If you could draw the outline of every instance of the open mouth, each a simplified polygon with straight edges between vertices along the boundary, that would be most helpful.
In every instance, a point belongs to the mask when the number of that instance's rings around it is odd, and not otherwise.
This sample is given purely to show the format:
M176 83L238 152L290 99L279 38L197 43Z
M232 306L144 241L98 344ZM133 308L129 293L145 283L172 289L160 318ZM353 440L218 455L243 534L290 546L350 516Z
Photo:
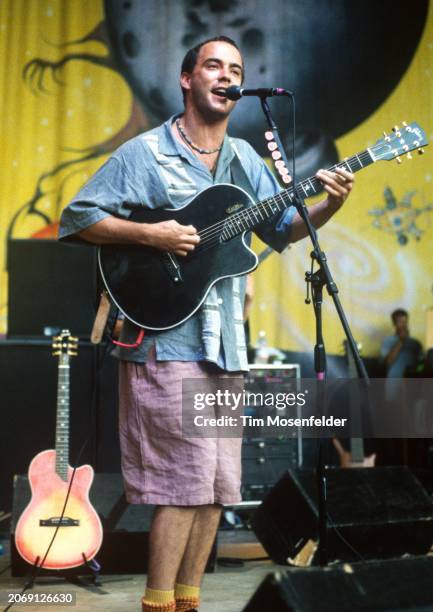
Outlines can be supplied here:
M226 89L225 87L219 87L211 90L212 93L220 97L225 97Z

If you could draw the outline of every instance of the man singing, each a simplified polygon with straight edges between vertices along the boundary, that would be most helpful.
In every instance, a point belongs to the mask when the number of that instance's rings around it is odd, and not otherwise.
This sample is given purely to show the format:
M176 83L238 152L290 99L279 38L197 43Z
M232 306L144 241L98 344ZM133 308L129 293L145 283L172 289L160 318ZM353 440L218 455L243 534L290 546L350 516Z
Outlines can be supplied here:
M221 375L233 377L248 369L242 313L246 279L242 278L223 278L212 287L200 309L186 321L172 329L157 333L147 332L139 347L120 349L120 399L119 422L123 475L127 499L131 503L155 504L156 508L151 528L147 586L142 602L142 612L198 610L201 581L219 522L222 505L240 502L241 439L237 438L184 438L180 427L182 378L200 378L202 386ZM230 86L243 84L245 62L234 40L221 36L200 43L186 54L181 67L180 83L184 98L184 111L158 127L124 143L80 191L64 211L61 219L60 238L79 238L94 244L129 244L150 246L183 257L195 249L200 239L194 225L183 226L174 220L151 224L129 222L130 206L177 208L185 205L200 191L214 184L232 182L234 162L240 167L244 182L259 200L274 195L281 189L263 161L247 142L229 137L226 132L230 114L236 103L218 95ZM352 189L354 175L342 169L334 172L323 170L316 173L328 196L309 208L313 224L320 227L340 208ZM290 207L261 225L256 231L259 237L278 251L306 236L306 230L296 211ZM133 345L139 331L126 318L121 341Z

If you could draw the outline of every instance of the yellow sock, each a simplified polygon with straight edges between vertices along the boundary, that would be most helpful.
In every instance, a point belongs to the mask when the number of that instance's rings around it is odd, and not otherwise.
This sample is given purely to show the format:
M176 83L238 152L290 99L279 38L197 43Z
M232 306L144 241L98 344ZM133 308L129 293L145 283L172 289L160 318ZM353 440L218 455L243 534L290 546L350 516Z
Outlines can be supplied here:
M185 598L192 597L199 598L200 594L200 587L198 587L177 583L176 582L175 589L175 598Z
M146 612L154 610L160 612L174 612L175 608L174 590L159 590L146 587L145 595L142 600L142 610Z
M200 601L200 588L193 586L177 583L176 582L175 588L176 612L185 612L193 608L198 608Z

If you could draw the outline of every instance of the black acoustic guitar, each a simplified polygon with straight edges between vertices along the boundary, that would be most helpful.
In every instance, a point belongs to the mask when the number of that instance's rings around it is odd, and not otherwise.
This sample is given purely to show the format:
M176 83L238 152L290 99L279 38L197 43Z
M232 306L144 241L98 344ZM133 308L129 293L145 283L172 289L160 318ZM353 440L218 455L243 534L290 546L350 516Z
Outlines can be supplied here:
M99 266L103 281L112 300L128 319L140 327L152 330L163 330L173 328L188 319L199 309L211 287L222 278L244 275L254 269L258 262L257 256L247 245L246 234L268 219L292 205L294 194L292 186L258 203L254 203L250 196L243 190L230 184L221 184L204 189L187 205L178 209L134 209L129 219L141 223L156 223L173 219L184 225L192 224L197 228L201 241L194 251L184 257L178 257L173 254L153 248L133 245L104 245L99 248ZM355 172L379 160L401 160L399 156L422 147L427 144L425 133L416 123L411 123L386 135L369 148L332 166L330 170L340 167ZM313 196L323 190L322 184L314 176L297 184L297 191L302 198Z

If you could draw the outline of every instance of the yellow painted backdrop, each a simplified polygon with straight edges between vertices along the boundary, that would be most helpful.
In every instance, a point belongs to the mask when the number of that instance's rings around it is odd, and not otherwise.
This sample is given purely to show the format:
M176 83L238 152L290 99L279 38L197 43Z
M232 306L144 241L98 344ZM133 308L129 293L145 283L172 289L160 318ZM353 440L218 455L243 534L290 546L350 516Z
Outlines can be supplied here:
M426 310L433 305L433 213L426 211L417 216L416 226L423 231L419 241L410 236L406 245L400 245L395 236L378 230L372 225L374 218L368 211L385 207L384 188L390 186L398 202L413 190L412 207L421 209L433 204L433 150L430 144L422 157L414 152L412 160L405 160L399 167L396 162L380 162L357 174L355 190L341 211L319 233L320 242L328 257L329 264L340 291L340 297L356 340L362 344L364 355L377 355L382 338L391 332L389 313L400 306L410 311L410 332L424 344L426 329ZM256 287L257 299L253 315L253 339L260 328L265 329L272 344L296 350L310 350L314 342L315 329L312 307L304 304L305 294L304 271L310 268L310 244L306 240L293 245L280 262L274 254L256 273ZM425 130L429 140L433 142L433 2L430 3L427 25L412 63L397 87L381 107L357 128L337 141L340 159L373 144L382 134L403 121L417 121ZM324 314L325 341L329 352L341 353L344 336L331 299L325 291Z
M0 333L7 331L7 277L5 269L6 241L8 233L16 237L54 234L61 210L71 196L107 157L104 153L119 143L134 114L134 100L124 79L110 67L107 48L96 36L83 43L73 43L63 47L58 43L81 40L104 19L101 0L4 0L0 5L0 117L2 137L0 143ZM370 210L385 207L384 188L390 187L398 202L414 190L410 208L421 209L433 203L433 179L432 152L427 148L425 156L406 162L399 168L395 162L381 162L357 175L356 189L345 207L319 234L340 290L341 298L357 340L363 342L365 355L377 353L381 338L389 331L389 311L400 306L410 309L412 333L423 341L425 330L425 310L433 304L432 212L425 211L416 218L416 226L423 232L419 241L410 235L407 245L400 245L395 236L375 228ZM264 328L271 344L290 349L310 350L314 339L312 307L304 305L304 271L309 268L309 244L305 241L295 245L281 257L272 255L256 273L256 297L252 317L252 339ZM430 18L412 63L397 87L381 107L361 125L337 141L340 157L350 155L372 144L382 133L403 120L419 122L433 140L433 22ZM324 310L327 349L332 352L341 352L342 333L330 299L326 295ZM45 63L30 65L23 79L23 69L33 58L42 58ZM71 57L54 72L53 67L66 56ZM38 83L46 89L46 93L36 93ZM76 53L87 53L87 58L72 58ZM139 117L142 128L146 127L146 117Z

